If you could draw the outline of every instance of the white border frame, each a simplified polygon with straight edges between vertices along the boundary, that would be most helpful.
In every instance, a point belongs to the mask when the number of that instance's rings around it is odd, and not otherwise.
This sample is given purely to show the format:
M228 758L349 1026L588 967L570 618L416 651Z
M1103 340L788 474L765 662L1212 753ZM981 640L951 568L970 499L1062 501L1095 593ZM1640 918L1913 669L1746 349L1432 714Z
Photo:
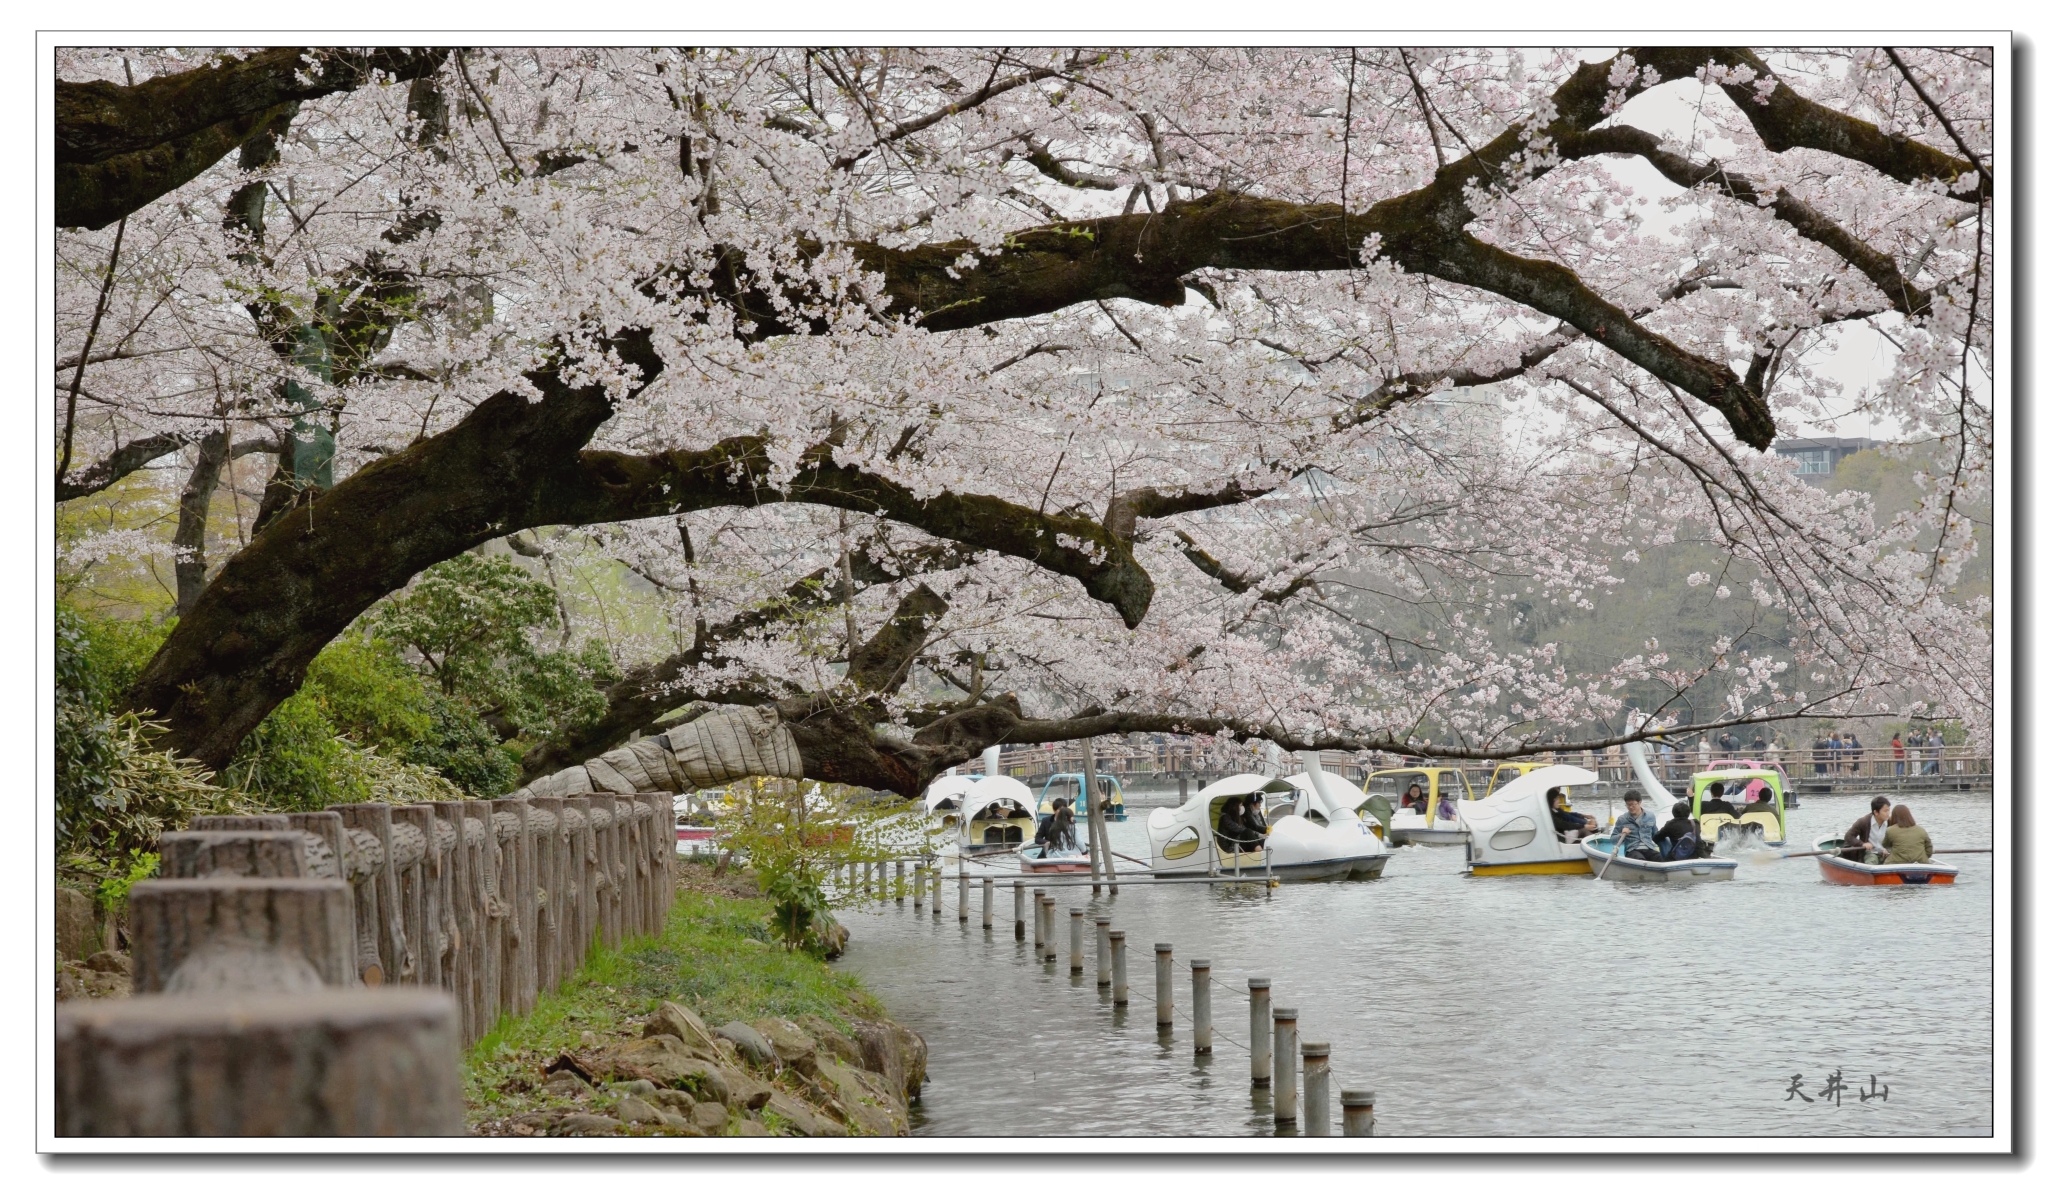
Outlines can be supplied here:
M1364 1144L1321 1144L1292 1140L1145 1138L1114 1139L1044 1138L1028 1142L1030 1152L1153 1155L1166 1153L1378 1156L1416 1153L1654 1155L1740 1152L1839 1155L1940 1153L1994 1155L2014 1152L2014 989L2012 769L2015 689L2011 618L2022 609L2014 597L2014 480L1994 462L1994 604L2002 609L1994 654L1993 940L1993 1133L1992 1138L1701 1138L1695 1139L1399 1138ZM842 1155L1016 1152L1016 1141L947 1138L899 1141L591 1140L60 1139L54 1135L54 1006L46 988L54 968L54 893L49 889L54 795L49 759L53 744L54 492L41 477L55 406L35 394L34 425L24 447L35 492L34 647L35 899L36 1150L41 1153L198 1154L359 1153L499 1154ZM814 30L692 30L691 38L763 45L792 45L840 40L928 44L1117 42L1153 45L1258 44L1628 44L1824 42L1849 45L1989 44L1995 49L1995 152L2004 173L2001 196L2014 194L2025 171L2013 155L2014 105L2013 34L2000 32L1691 31L1531 30L1365 32L1327 29L1173 33L1091 30ZM28 389L37 390L54 365L54 231L47 214L53 199L53 50L60 45L114 45L193 37L194 32L137 29L110 32L38 31L34 46L36 343ZM2023 206L2002 220L1994 245L1995 324L1994 429L2024 448L2028 442L2002 421L2014 418L2012 341L2022 327L2012 313L2025 280L2012 267L2014 231L2031 211ZM322 30L256 32L207 30L206 41L239 44L411 44L449 38L449 30L414 30L398 33ZM504 45L643 44L675 33L551 31L452 35Z

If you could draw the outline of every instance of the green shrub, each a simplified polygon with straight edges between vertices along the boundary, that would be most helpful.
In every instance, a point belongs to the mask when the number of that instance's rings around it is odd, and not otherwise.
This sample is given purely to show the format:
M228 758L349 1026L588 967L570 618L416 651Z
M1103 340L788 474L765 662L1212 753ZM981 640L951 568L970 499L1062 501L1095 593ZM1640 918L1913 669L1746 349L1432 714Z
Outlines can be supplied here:
M463 554L427 570L405 593L381 606L373 617L378 636L411 650L443 695L465 702L480 718L501 720L528 745L550 739L568 727L597 720L607 705L597 683L617 676L609 651L594 637L577 650L541 651L534 642L539 629L555 620L560 606L555 592L506 558ZM494 777L495 772L453 756L441 767L459 781L463 776Z
M266 810L281 812L316 811L337 803L361 801L369 798L369 788L345 760L344 748L332 722L321 710L317 697L300 692L285 700L242 742L222 779L262 804Z
M436 725L431 705L436 692L387 640L350 632L328 644L310 665L299 694L313 699L341 737L391 753L402 753L432 738Z
M156 745L164 729L131 713L107 719L108 757L99 787L71 810L58 848L75 868L97 874L120 853L153 848L160 832L184 828L195 815L257 812L262 806L234 785L219 783L199 763L174 756ZM67 813L60 801L60 816Z
M498 797L513 790L517 784L520 764L500 743L496 734L469 705L434 691L427 706L433 726L427 738L414 745L406 754L408 760L434 769L472 797Z
M174 760L151 749L149 741L161 731L135 716L116 714L116 705L162 638L164 628L100 618L60 602L56 607L54 737L57 842L59 853L99 855L139 842L151 843L166 824L178 825L224 795L194 763Z

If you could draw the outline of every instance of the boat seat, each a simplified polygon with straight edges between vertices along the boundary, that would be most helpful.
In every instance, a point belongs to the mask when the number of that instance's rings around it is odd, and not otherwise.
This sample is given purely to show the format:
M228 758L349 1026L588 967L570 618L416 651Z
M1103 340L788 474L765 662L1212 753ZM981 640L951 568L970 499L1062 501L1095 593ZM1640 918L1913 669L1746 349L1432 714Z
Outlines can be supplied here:
M1775 813L1761 811L1751 814L1746 814L1737 821L1743 824L1761 824L1765 840L1774 841L1783 839L1783 833Z

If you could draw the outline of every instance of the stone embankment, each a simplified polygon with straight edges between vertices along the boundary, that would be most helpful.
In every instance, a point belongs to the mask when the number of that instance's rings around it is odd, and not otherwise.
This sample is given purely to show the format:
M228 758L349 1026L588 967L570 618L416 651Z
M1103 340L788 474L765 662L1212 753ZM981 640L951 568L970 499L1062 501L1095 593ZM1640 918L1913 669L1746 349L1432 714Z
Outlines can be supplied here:
M607 1046L562 1053L545 1065L541 1082L523 1084L546 1103L521 1112L480 1122L474 1132L483 1135L835 1136L909 1134L909 1102L919 1095L925 1075L926 1045L914 1031L889 1021L853 1020L854 1037L815 1015L796 1022L775 1016L710 1028L690 1007L665 1000L645 1022L638 1037Z

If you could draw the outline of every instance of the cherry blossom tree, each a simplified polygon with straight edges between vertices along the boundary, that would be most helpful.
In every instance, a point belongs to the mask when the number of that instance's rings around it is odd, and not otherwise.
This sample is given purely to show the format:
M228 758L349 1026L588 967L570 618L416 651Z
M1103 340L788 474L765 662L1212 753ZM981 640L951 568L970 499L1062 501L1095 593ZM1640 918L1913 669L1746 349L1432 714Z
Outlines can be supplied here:
M681 638L612 685L605 718L527 756L529 775L588 757L692 703L768 706L792 729L808 775L907 793L983 746L1161 730L1448 757L1514 756L1742 722L1930 712L1988 730L1990 604L1951 595L1990 485L1993 178L1990 51L1645 47L1612 55L1449 49L1008 49L75 51L60 59L60 142L90 174L59 209L58 497L86 497L173 450L195 450L188 489L211 491L222 456L261 450L278 459L251 537L208 581L202 556L173 631L131 695L184 753L219 766L348 623L431 565L501 537L527 553L592 545L663 590ZM1692 579L1744 607L1752 627L1683 653L1639 637L1595 670L1518 639L1529 610L1593 614L1649 552L1702 543L1717 560ZM1876 522L1866 499L1812 489L1767 450L1781 423L1820 420L1847 407L1938 443L1943 462L1908 513ZM1819 364L1852 324L1875 328L1892 349L1889 375L1846 391ZM1652 94L1691 105L1690 136L1661 135L1636 117ZM1711 683L1719 702L1680 725L1674 706Z

